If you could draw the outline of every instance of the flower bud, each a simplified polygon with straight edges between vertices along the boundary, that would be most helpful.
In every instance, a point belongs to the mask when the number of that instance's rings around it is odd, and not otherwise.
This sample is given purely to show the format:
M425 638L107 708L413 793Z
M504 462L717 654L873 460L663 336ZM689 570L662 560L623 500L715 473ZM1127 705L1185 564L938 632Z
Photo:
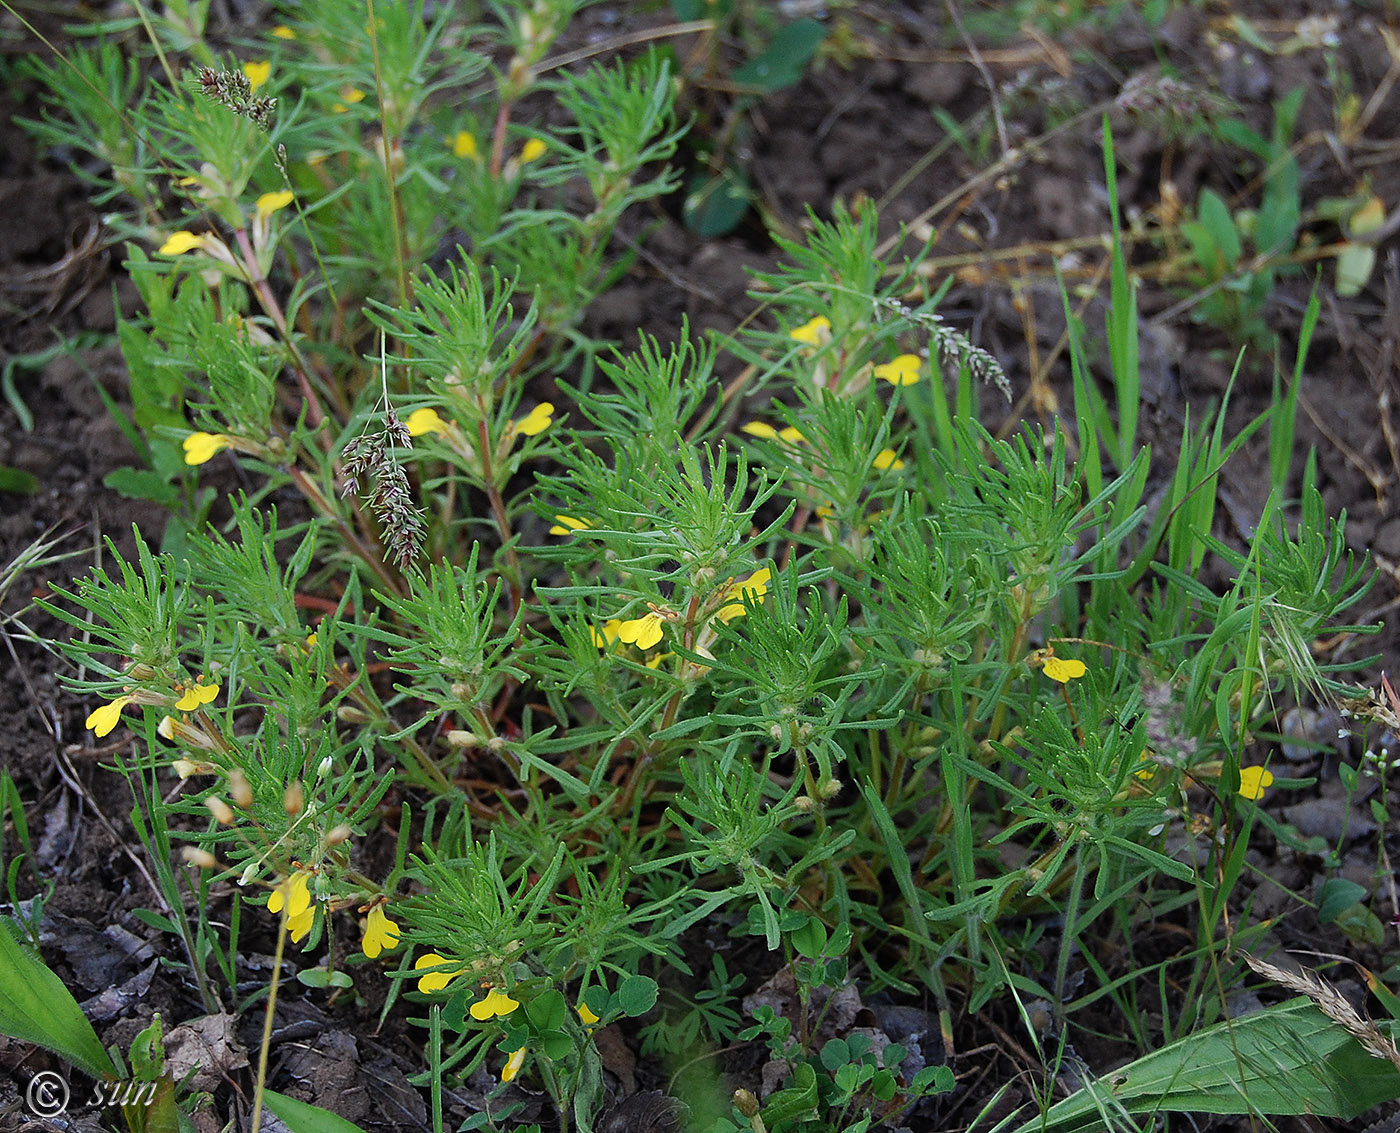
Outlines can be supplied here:
M284 793L283 803L284 809L289 816L296 817L304 810L305 803L304 790L299 780L293 780L287 787Z
M318 765L317 774L317 778L324 778L331 774L333 767L333 758L328 755L322 759Z
M342 844L350 839L353 833L351 826L347 824L339 824L331 829L326 836L326 845L331 846Z
M202 848L194 846L184 846L181 850L181 856L185 862L202 869L212 869L217 867L218 863L216 857L208 851Z
M245 886L251 883L256 876L258 871L258 861L252 860L247 865L242 872L237 883L241 886Z
M739 1089L734 1092L733 1098L734 1104L744 1118L750 1119L758 1115L760 1106L757 1097L750 1091L746 1089Z
M221 825L233 825L235 821L235 816L231 807L221 798L210 795L204 800L206 806Z
M156 676L156 670L149 664L142 662L136 662L127 671L127 675L131 677L133 680L146 681L150 680Z
M477 746L479 742L478 737L473 733L466 730L456 729L447 732L446 737L448 743L453 746L464 748L472 748Z
M241 769L235 768L228 775L228 789L235 805L245 810L249 809L252 805L254 796L251 787Z

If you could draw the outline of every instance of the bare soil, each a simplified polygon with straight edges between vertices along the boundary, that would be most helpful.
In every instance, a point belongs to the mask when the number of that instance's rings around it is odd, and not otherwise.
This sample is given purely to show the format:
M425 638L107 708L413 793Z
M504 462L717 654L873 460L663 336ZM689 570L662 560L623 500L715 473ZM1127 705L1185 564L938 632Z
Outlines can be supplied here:
M870 5L857 22L862 36L847 66L829 62L752 110L752 170L760 206L734 235L700 241L679 222L679 200L628 222L645 239L629 275L591 310L588 332L631 345L640 330L670 341L687 317L693 330L729 332L753 310L747 272L777 262L763 223L797 234L809 207L824 215L834 201L877 200L887 229L939 234L932 253L956 279L943 313L1003 363L1019 399L1044 367L1050 392L1016 409L1043 422L1072 401L1065 362L1054 357L1064 324L1052 261L1074 282L1094 276L1109 227L1100 124L1108 112L1118 147L1120 196L1127 214L1163 208L1164 185L1189 204L1207 186L1229 200L1252 201L1257 163L1202 131L1175 138L1114 102L1130 83L1166 70L1230 103L1264 137L1278 99L1301 84L1306 90L1298 132L1304 205L1369 186L1391 212L1400 207L1400 94L1384 35L1400 18L1393 4L1282 1L1186 7L1152 30L1127 6L1068 31L1022 33L1002 42L964 40L939 6ZM158 543L163 513L104 488L103 477L136 459L97 391L125 397L124 363L114 342L115 306L134 312L134 292L80 182L59 156L38 154L13 117L36 110L33 90L0 94L0 362L16 361L14 390L35 417L31 430L0 400L0 461L38 478L34 495L0 494L0 565L41 536L56 535L72 559L22 576L2 607L40 637L64 631L28 604L105 556L103 538L129 552L133 524ZM19 784L41 875L57 885L44 917L46 956L88 1010L105 1042L124 1045L158 1011L167 1025L167 1050L203 1059L210 1102L195 1121L211 1132L248 1110L261 1013L208 1017L182 975L159 962L171 944L133 914L161 906L129 817L129 787L109 766L130 740L94 741L82 726L88 706L59 687L61 664L9 624L0 653L0 763ZM1400 602L1400 422L1400 242L1382 241L1375 274L1358 297L1338 299L1325 261L1320 292L1324 306L1302 386L1295 474L1312 445L1330 513L1346 512L1349 545L1372 556L1378 580L1354 619L1386 625L1378 636L1330 643L1329 658L1380 655L1358 679L1400 669L1394 611ZM426 1093L409 1085L422 1039L396 1016L379 1025L384 982L362 977L363 1002L287 987L278 1009L269 1085L339 1112L367 1129L428 1129ZM1397 959L1393 930L1380 950L1348 938L1289 895L1311 896L1322 879L1340 872L1375 893L1371 908L1386 923L1400 913L1376 878L1377 833L1364 800L1349 809L1335 766L1361 754L1344 738L1333 756L1300 754L1291 774L1317 777L1315 788L1275 795L1276 817L1347 850L1339 869L1261 838L1251 917L1279 916L1274 942L1352 957L1383 973ZM1238 346L1222 331L1193 321L1183 291L1145 271L1141 292L1145 431L1158 481L1174 466L1188 406L1193 421L1225 394ZM1036 1068L1013 1014L997 1008L955 1020L957 1092L909 1118L913 1130L961 1130L998 1087ZM600 1037L619 1109L606 1129L642 1130L672 1127L649 1090L668 1089L668 1069L636 1057L636 1035L616 1030ZM1220 535L1238 542L1250 533L1268 488L1267 445L1261 434L1224 472ZM923 1003L855 1003L850 1025L878 1025L935 1059L937 1030ZM0 1038L0 1131L26 1125L21 1083L55 1061L42 1051ZM1265 313L1289 368L1312 274L1282 278ZM1268 53L1231 32L1229 16L1244 13L1270 44L1284 45L1308 18L1335 18L1335 46ZM1236 430L1269 403L1272 359L1256 351L1237 381L1227 421ZM1337 141L1331 75L1347 75L1371 126L1348 146ZM945 146L935 107L964 123L988 111L983 154ZM251 933L241 963L248 991L266 982L272 940ZM1108 1035L1076 1041L1075 1055L1100 1074L1125 1055ZM743 1049L726 1055L728 1086L758 1087L759 1053ZM575 34L582 38L637 19L624 6L592 9ZM37 367L23 362L62 336L92 343ZM447 1098L452 1127L473 1110L484 1080ZM1339 722L1310 704L1292 722L1320 736ZM1283 1118L1282 1130L1362 1129L1381 1114L1348 1125ZM3 16L7 54L43 50ZM723 91L698 92L696 110L723 114ZM1199 1117L1196 1129L1243 1128L1235 1118ZM776 965L756 954L736 959L767 978ZM540 1121L552 1120L544 1098L521 1092ZM1099 299L1084 311L1089 329L1103 326ZM1030 1097L1014 1085L1001 1112ZM1396 832L1378 832L1393 856ZM990 421L1007 411L989 399Z

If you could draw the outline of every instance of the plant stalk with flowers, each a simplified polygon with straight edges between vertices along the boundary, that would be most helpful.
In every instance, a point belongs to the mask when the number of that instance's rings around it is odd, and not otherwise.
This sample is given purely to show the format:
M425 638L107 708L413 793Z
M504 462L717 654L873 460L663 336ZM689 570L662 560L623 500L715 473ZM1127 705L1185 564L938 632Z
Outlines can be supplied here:
M131 100L123 134L58 66L38 67L59 108L40 131L99 157L147 313L120 326L145 468L121 482L171 507L165 543L53 593L44 607L82 633L65 642L95 744L125 749L153 850L182 840L201 895L218 878L291 940L306 987L369 990L360 965L382 966L399 1002L425 1007L430 1088L489 1067L505 1110L523 1078L543 1082L562 1127L592 1128L605 1098L598 1028L646 1018L653 1050L690 1061L739 1034L740 980L697 969L696 956L751 935L798 984L793 1019L757 1019L790 1084L744 1116L779 1131L873 1098L898 1113L953 1085L951 1073L897 1076L898 1055L816 1046L832 991L928 996L951 1058L954 1013L1027 992L1054 1005L1063 1035L1084 1024L1071 997L1071 960L1195 901L1194 947L1214 959L1259 931L1233 922L1227 902L1266 789L1287 788L1262 738L1287 695L1354 693L1312 652L1367 585L1308 479L1296 517L1275 498L1244 552L1211 535L1220 438L1184 452L1165 516L1150 515L1147 454L1115 445L1116 474L1102 473L1099 438L1055 426L996 437L979 421L979 401L1009 391L995 360L945 323L917 261L878 255L876 210L836 208L755 282L762 315L732 340L642 339L626 354L582 335L580 316L620 268L613 234L626 211L674 188L675 90L664 53L570 71L548 59L575 6L566 0L500 7L501 27L462 29L444 8L315 0L282 9L287 22L222 63L194 24L167 15L150 26L184 77ZM99 46L75 68L105 92L129 89L120 54ZM169 920L196 968L213 924L203 904ZM208 1010L234 1005L240 969L231 943L222 986L202 973ZM1224 1007L1201 990L1163 1012L1164 1031ZM1036 926L1052 916L1065 926L1051 969L1041 973ZM1094 996L1135 1020L1134 990L1105 974ZM1194 576L1208 554L1232 579L1220 594ZM218 502L210 478L237 473L247 493ZM524 109L542 100L562 123L546 132Z

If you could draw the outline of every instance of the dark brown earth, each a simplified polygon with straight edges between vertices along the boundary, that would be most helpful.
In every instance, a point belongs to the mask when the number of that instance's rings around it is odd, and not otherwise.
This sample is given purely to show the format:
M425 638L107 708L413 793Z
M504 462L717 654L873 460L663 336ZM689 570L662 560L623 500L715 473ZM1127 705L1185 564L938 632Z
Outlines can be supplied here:
M1400 207L1400 94L1391 88L1400 64L1385 44L1400 18L1393 5L1281 2L1183 7L1153 32L1123 4L1063 32L1025 32L972 52L940 6L867 5L847 67L831 62L753 109L751 144L760 211L733 235L702 242L678 223L679 201L628 223L648 237L628 278L593 306L588 332L631 344L640 330L672 340L685 316L696 331L730 331L753 310L746 271L776 262L762 224L800 233L808 205L824 214L834 200L874 199L889 230L937 231L935 274L957 273L942 313L1003 362L1019 399L1048 361L1049 390L1062 406L1071 402L1064 359L1050 362L1064 327L1052 256L1072 281L1094 275L1109 226L1099 124L1108 111L1118 146L1121 199L1129 216L1161 208L1165 181L1189 204L1204 186L1248 202L1257 165L1202 133L1167 142L1160 128L1114 105L1127 84L1165 69L1232 102L1256 131L1268 136L1275 100L1301 83L1307 90L1297 134L1304 203L1352 194L1364 180L1391 212ZM79 182L58 156L38 155L13 116L35 110L34 91L16 84L0 101L0 348L34 428L0 401L0 462L38 478L34 494L0 493L0 571L37 538L52 539L68 559L23 573L3 596L5 642L0 650L0 762L16 780L34 842L34 868L54 893L45 910L45 956L89 1009L105 1042L124 1045L158 1010L172 1051L204 1050L213 1105L195 1117L205 1131L247 1112L259 1014L211 1021L179 975L159 965L164 940L133 913L162 907L129 820L129 788L109 766L124 749L94 741L82 726L87 707L59 686L63 664L30 639L63 632L29 602L97 561L104 536L128 550L132 523L158 541L163 514L103 488L103 477L135 459L96 388L125 397L112 300L132 312L134 293ZM1295 475L1309 446L1317 446L1320 485L1331 513L1347 512L1349 545L1372 556L1378 580L1354 620L1387 625L1377 637L1342 643L1331 657L1381 656L1357 677L1374 685L1381 668L1400 671L1395 612L1400 600L1400 421L1400 242L1383 241L1375 274L1357 298L1337 299L1324 261L1321 317L1302 388ZM427 1129L426 1095L406 1082L422 1066L415 1034L371 1009L289 988L279 1010L269 1084L334 1109L369 1129ZM1380 949L1350 941L1297 902L1333 871L1376 893L1370 908L1385 923L1397 915L1390 887L1376 885L1377 834L1364 801L1350 812L1331 757L1303 756L1290 773L1318 778L1312 790L1276 795L1277 817L1343 848L1339 870L1261 838L1253 864L1277 883L1254 890L1253 918L1281 915L1278 943L1351 956L1393 977L1397 950L1393 929ZM1191 320L1180 290L1155 281L1153 249L1140 247L1145 432L1158 477L1173 465L1188 404L1194 420L1225 391L1238 343ZM962 1129L998 1087L1034 1068L1013 1017L994 1011L956 1021L958 1093L919 1113L915 1129ZM1224 472L1220 537L1236 542L1252 528L1268 487L1267 451L1261 434ZM0 1130L24 1123L16 1084L53 1061L41 1051L0 1038ZM611 1085L620 1092L668 1088L665 1068L635 1059L636 1035L614 1032L604 1042ZM1336 46L1267 54L1230 33L1229 14L1246 14L1268 43L1284 45L1307 17L1337 16ZM1305 272L1279 282L1265 314L1287 366L1313 277ZM1348 146L1337 141L1327 55L1372 114L1370 127ZM1268 404L1270 359L1257 349L1238 383L1227 420L1236 430ZM976 137L987 117L984 159L947 144L931 109L939 107ZM265 983L271 940L251 935L243 960L248 991ZM759 1058L740 1050L727 1063L730 1085L755 1085ZM1122 1056L1111 1043L1082 1042L1075 1053L1100 1072ZM2 16L7 58L40 48ZM605 33L617 11L596 8L575 34ZM447 1098L453 1126L474 1107L470 1088ZM28 364L60 336L79 344L70 355ZM615 1115L611 1129L662 1128L634 1112ZM899 1010L928 1021L918 1004L875 1007L887 1029ZM723 115L724 93L700 91L696 109ZM1299 719L1319 733L1337 722L1307 705ZM1280 1129L1345 1128L1306 1119L1282 1119ZM524 1116L550 1120L543 1098L532 1098ZM1236 1128L1234 1119L1200 1118L1198 1129ZM1089 306L1086 325L1102 327L1101 306ZM1024 408L1047 421L1050 399ZM975 28L990 9L966 6ZM751 971L773 968L765 956L751 956ZM1029 1096L1014 1086L1002 1111ZM1344 740L1341 754L1354 764L1361 753ZM26 868L20 892L38 891ZM1006 411L989 399L988 420ZM1394 831L1380 840L1395 855Z

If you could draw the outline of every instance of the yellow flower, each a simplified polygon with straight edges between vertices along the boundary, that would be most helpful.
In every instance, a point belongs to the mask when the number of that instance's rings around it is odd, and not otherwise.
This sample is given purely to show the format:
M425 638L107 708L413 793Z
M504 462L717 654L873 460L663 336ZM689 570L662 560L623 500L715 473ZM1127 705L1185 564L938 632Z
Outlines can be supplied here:
M479 157L479 150L477 141L471 132L463 130L458 132L451 141L454 156L461 158L468 158L476 161Z
M893 449L886 448L880 451L874 459L874 467L880 470L898 470L905 467L905 462L899 458Z
M1274 775L1263 766L1249 766L1240 768L1240 784L1238 793L1244 798L1256 801L1262 799L1266 788L1271 787L1275 780Z
M588 1007L586 1003L580 1002L576 1009L579 1016L583 1023L590 1026L599 1022L599 1017Z
M232 445L231 439L225 435L202 432L194 432L185 438L182 444L185 464L193 466L205 463L220 451Z
M514 1080L522 1067L528 1048L521 1047L510 1055L502 1070L501 1079L503 1083L508 1083Z
M521 1005L504 991L493 987L488 992L485 998L474 1002L469 1009L471 1016L478 1021L486 1021L496 1017L502 1017L508 1015Z
M293 199L293 193L289 190L283 190L274 192L265 193L259 196L256 203L256 210L259 217L265 219L269 217L274 213L290 204Z
M286 25L276 25L271 29L271 33L274 37L285 40L295 40L297 36L295 31Z
M803 443L806 439L796 426L788 426L780 430L771 425L764 422L754 421L741 426L741 431L753 436L765 439L779 439L791 444Z
M814 347L822 346L829 342L831 337L831 325L828 318L819 315L789 333L789 337L802 344Z
M365 97L365 92L352 86L340 87L339 95L342 101L335 103L332 108L333 113L343 114L348 112L348 106L360 103Z
M411 413L404 424L410 436L416 437L429 433L437 433L444 434L448 431L446 423L434 408L420 408Z
M459 964L455 970L431 971L420 977L418 984L420 992L429 994L443 989L453 980L464 973L466 969ZM448 959L438 954L430 952L419 957L415 962L415 970L420 970L438 967L451 963Z
M98 738L105 737L113 730L119 721L123 708L134 699L131 695L123 695L92 711L85 720L85 727L91 729Z
M158 250L158 254L167 255L179 255L203 247L205 238L186 230L180 230L168 237Z
M641 649L648 649L657 644L663 636L661 616L653 610L641 618L621 622L618 628L618 637L624 643L637 645Z
M307 936L314 924L315 918L315 907L309 907L297 915L287 915L287 928L293 943L299 943Z
M255 92L269 80L271 68L271 63L266 61L247 61L242 64L242 71L249 81L251 90Z
M554 405L549 402L541 402L528 415L515 421L514 426L518 433L528 436L534 436L544 431L551 424Z
M1056 657L1051 657L1044 661L1044 671L1046 676L1055 681L1063 684L1071 680L1083 677L1087 671L1085 664L1081 661L1074 659L1063 659Z
M399 942L400 932L399 926L387 916L384 905L377 904L368 912L362 945L363 953L371 959L377 958L382 951L391 951L396 948Z
M310 874L300 869L275 887L267 902L267 909L273 913L281 912L285 907L289 921L301 917L311 909L311 895L309 889Z
M527 164L541 158L547 151L547 146L543 141L537 138L531 138L525 142L520 153L520 160L522 164Z
M619 638L619 631L622 624L620 619L613 618L606 621L600 629L590 626L590 632L594 643L600 650L604 649Z
M200 705L212 702L218 694L220 687L218 683L204 685L202 674L197 676L194 684L186 689L183 694L176 702L175 706L178 710L187 712L196 710Z
M738 599L720 608L716 615L719 620L727 624L735 618L743 616L746 612L745 597L756 603L767 593L768 584L771 579L771 569L766 567L754 572L745 579L732 582L726 592L726 597L732 596Z
M587 521L558 513L555 517L557 523L549 529L549 534L563 536L572 534L578 531L591 529L592 524Z
M900 354L893 361L876 366L873 372L875 377L897 386L909 385L919 382L923 359L913 354Z

